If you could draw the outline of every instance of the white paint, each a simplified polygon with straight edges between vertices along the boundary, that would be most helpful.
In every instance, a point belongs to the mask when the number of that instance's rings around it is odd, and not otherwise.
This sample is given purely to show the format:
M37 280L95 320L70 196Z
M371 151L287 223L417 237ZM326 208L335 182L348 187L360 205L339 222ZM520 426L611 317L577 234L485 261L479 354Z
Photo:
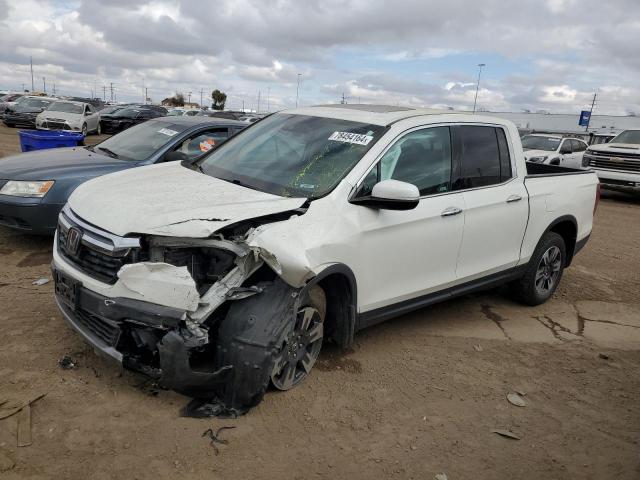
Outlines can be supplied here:
M70 207L79 217L112 233L122 236L134 233L142 233L176 237L205 238L224 226L243 220L298 208L306 199L282 197L249 189L182 167L179 162L169 162L162 164L148 166L99 177L83 184L74 191L69 200Z
M427 112L414 110L372 113L342 108L317 107L297 110L293 114L306 114L390 125L383 135L329 195L312 202L305 214L262 226L250 232L246 244L291 285L298 287L331 265L341 262L353 271L358 287L358 311L363 312L457 285L528 261L543 232L556 218L572 214L578 221L578 241L591 232L596 176L587 174L525 179L526 165L517 129L511 122L486 116ZM262 215L295 209L304 203L304 199L291 199L254 191L198 173L173 163L135 169L98 178L79 187L69 201L74 212L88 222L116 234L143 233L175 237L206 238L228 224ZM423 197L415 209L404 211L378 210L349 203L349 199L362 179L389 148L406 134L420 128L456 124L474 124L498 126L506 130L515 178L506 184L465 191L447 192ZM54 249L54 263L84 283L85 287L103 294L118 285L122 295L139 295L148 299L152 293L145 288L145 275L153 273L146 266L123 284L121 279L113 286L102 284L76 271L62 260ZM215 285L199 301L215 306L230 285L238 285L244 276L235 271L225 281ZM190 292L183 278L174 271L162 270L158 280L176 283ZM177 295L169 299L159 293L157 302L164 305L179 301ZM443 217L441 212L451 207L462 209L461 214ZM522 195L520 202L506 203L511 195ZM185 303L192 307L193 298Z
M150 303L163 304L190 311L196 311L200 297L197 291L195 282L186 267L178 267L164 263L155 263L143 262L123 266L118 273L120 287L128 289Z

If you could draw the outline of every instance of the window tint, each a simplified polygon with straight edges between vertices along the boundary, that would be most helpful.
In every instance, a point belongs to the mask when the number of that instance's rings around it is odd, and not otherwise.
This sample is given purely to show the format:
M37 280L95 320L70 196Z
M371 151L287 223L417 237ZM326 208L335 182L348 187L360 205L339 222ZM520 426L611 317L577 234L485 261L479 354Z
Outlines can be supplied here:
M410 133L398 140L385 154L376 167L365 177L359 195L366 195L370 194L374 185L379 181L390 179L398 180L416 185L422 195L426 195L445 192L451 190L451 152L449 127L436 127L421 130Z
M562 143L559 150L559 153L572 153L572 147L571 140L567 139L564 139Z
M500 158L500 174L501 182L504 182L512 178L511 160L505 133L502 128L496 128L495 130L497 135Z
M586 144L578 140L572 140L573 148L573 152L580 152L585 151L587 147Z
M498 136L495 128L480 126L454 126L451 130L457 165L453 180L453 189L458 190L479 187L501 183L501 163L500 150L498 146Z
M180 151L186 154L191 158L194 158L207 152L216 146L224 142L228 137L228 131L225 127L216 129L200 132L184 140L176 150Z

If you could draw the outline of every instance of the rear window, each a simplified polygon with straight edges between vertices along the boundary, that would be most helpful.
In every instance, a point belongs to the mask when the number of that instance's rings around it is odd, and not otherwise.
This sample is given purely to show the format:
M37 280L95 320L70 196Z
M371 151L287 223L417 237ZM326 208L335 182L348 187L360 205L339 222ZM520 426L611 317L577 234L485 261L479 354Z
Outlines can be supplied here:
M453 190L459 190L473 188L496 184L501 182L501 160L500 149L498 145L498 136L494 127L476 126L455 126L450 129L458 165L457 172L453 179Z

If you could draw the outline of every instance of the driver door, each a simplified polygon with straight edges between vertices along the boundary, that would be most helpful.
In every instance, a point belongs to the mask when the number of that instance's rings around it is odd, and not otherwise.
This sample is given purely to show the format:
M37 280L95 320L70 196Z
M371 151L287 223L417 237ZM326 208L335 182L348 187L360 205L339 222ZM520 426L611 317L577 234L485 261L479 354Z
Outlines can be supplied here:
M464 194L451 191L451 146L449 126L417 129L402 136L387 150L376 165L366 176L356 196L367 196L377 182L387 179L393 179L415 184L420 191L421 199L416 209L400 211L386 210L357 206L360 237L358 244L359 268L356 272L360 310L366 312L407 300L444 288L455 281L457 259L461 245L464 225Z

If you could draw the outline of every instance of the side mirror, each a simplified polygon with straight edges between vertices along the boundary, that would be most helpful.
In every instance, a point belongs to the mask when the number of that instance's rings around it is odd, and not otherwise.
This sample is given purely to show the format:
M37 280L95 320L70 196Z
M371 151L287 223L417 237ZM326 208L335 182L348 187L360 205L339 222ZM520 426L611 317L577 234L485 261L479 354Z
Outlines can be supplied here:
M189 156L183 152L179 151L171 151L164 155L164 160L165 162L176 161L186 161L191 160Z
M371 195L355 198L350 201L354 204L366 206L371 208L391 210L410 210L414 208L418 205L420 198L420 194L418 188L414 185L406 182L391 179L384 180L374 185Z

